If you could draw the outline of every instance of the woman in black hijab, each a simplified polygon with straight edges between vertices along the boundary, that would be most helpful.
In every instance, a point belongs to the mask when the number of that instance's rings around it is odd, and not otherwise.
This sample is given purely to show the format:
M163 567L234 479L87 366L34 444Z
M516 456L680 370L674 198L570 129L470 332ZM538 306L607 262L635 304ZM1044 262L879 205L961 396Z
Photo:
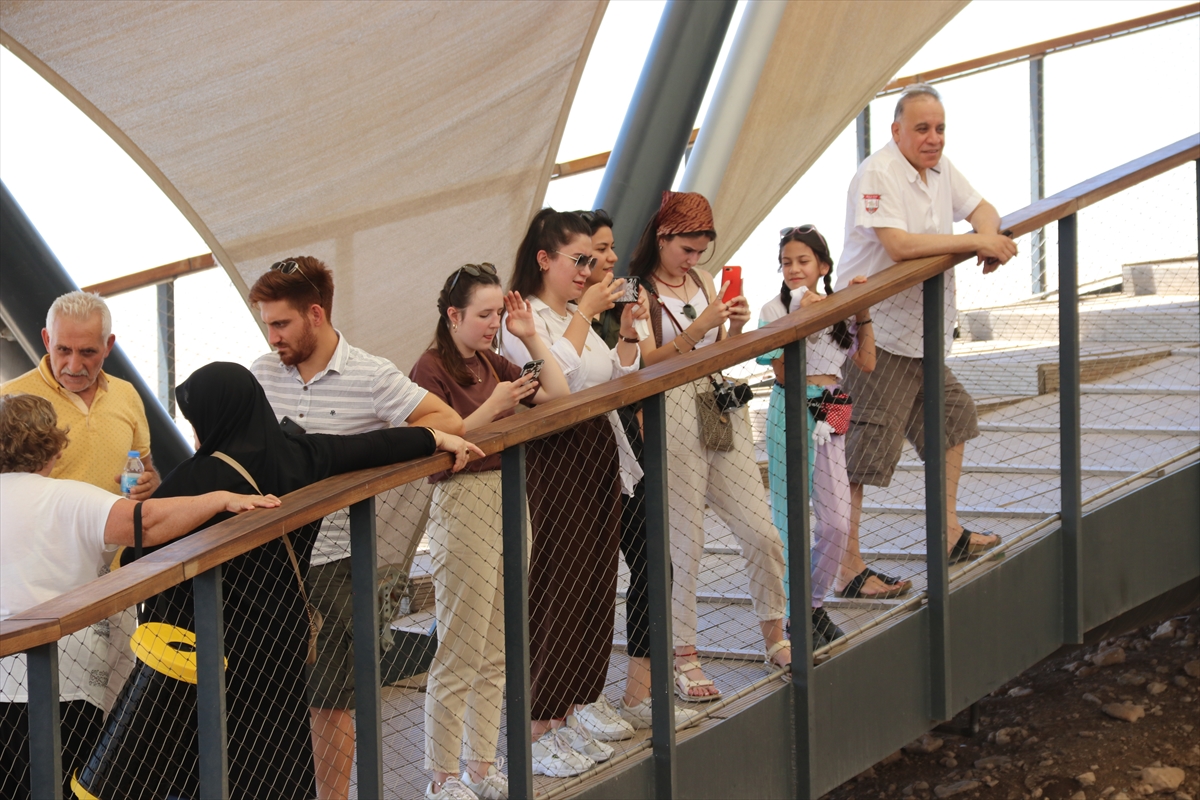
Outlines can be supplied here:
M229 782L231 798L309 798L315 796L309 715L304 669L308 632L308 614L284 540L280 537L223 564ZM218 489L283 495L335 474L427 456L439 449L456 454L455 471L465 465L471 452L484 453L459 437L425 428L393 428L352 435L289 435L281 430L264 392L250 372L237 364L216 362L199 369L176 390L179 407L195 429L199 446L195 455L171 472L156 491L155 497L194 495ZM130 781L144 797L196 796L197 749L193 737L191 746L163 742L152 730L140 735L146 759L109 768L137 770ZM191 581L169 589L148 601L149 619L195 631ZM305 572L316 528L313 524L287 535ZM244 468L256 486L214 453L230 457ZM219 514L196 530L204 529L233 515Z

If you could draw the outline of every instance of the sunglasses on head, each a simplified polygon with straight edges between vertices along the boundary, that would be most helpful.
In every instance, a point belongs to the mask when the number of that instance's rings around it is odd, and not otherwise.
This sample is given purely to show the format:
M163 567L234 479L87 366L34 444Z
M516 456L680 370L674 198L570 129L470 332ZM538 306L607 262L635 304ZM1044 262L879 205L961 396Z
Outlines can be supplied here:
M313 281L304 272L296 261L291 259L283 261L276 262L269 267L269 271L277 271L286 275L299 274L307 280L317 292L320 299L323 301L323 295L321 291Z
M497 271L494 265L489 262L483 262L479 264L464 264L457 269L448 290L452 291L457 283L463 271L474 277L479 277L484 274L492 275L496 275Z
M793 234L793 233L803 235L815 233L824 247L828 250L828 245L824 237L813 224L806 224L799 226L786 227L780 230L779 237L783 239Z
M578 216L584 220L589 226L594 226L598 216L602 215L606 217L611 217L604 209L596 209L594 210L588 210L577 212Z
M553 251L556 253L565 257L573 263L577 270L592 269L596 266L598 259L593 256L589 256L582 254L576 256L572 256L561 251Z

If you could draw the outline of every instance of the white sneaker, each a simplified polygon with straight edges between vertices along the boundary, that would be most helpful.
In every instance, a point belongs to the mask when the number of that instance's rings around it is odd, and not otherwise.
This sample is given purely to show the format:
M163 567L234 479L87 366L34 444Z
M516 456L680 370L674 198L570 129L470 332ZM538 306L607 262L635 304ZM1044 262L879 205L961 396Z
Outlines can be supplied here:
M607 762L612 756L615 750L610 746L595 739L590 732L578 719L575 715L569 715L566 720L566 724L557 730L561 743L580 753L597 763Z
M622 718L638 731L652 728L652 713L651 700L647 698L635 706L626 706L622 700L619 712ZM689 727L699 721L700 712L675 705L675 721L676 729L680 730Z
M483 779L477 783L471 780L469 772L463 772L462 781L476 796L480 800L508 800L508 790L509 786L507 776L500 772L496 765L492 763Z
M632 738L635 734L634 728L622 718L615 708L611 705L605 696L601 695L599 699L593 703L584 706L575 711L575 716L581 725L597 740L602 742L626 740Z
M452 776L443 783L441 789L436 792L433 791L433 782L429 784L425 793L426 800L479 800L476 795L457 778Z
M558 730L549 730L532 743L532 771L536 774L551 777L574 777L594 767L595 763L592 759L563 744L558 735Z

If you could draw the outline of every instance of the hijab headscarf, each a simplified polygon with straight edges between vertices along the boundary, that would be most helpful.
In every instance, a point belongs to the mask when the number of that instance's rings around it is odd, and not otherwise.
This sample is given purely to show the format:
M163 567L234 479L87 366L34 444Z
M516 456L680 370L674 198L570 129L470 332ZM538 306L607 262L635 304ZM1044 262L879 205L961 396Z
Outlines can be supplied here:
M194 427L200 443L195 459L222 452L239 462L254 478L263 493L282 495L312 482L311 470L304 467L309 461L311 449L302 437L290 438L282 430L262 387L247 369L235 363L215 362L198 369L177 388L176 395L182 413Z

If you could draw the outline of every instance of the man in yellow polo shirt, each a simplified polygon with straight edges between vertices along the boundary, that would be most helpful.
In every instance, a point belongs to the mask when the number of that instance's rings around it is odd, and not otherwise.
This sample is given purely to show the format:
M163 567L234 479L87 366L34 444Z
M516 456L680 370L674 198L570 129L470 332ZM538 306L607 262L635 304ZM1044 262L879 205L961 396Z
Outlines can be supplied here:
M59 427L69 430L69 442L49 477L81 481L119 495L119 478L130 451L137 450L146 469L129 496L134 500L147 500L161 482L150 459L150 433L142 400L131 383L103 373L102 367L115 342L110 311L100 296L77 291L60 296L50 307L42 337L48 353L33 370L0 386L0 394L28 393L46 398L55 408ZM106 645L106 657L111 672L106 679L105 709L111 708L133 666L128 641L137 624L132 608L99 622L97 631Z
M102 367L115 342L109 309L100 296L77 291L58 297L47 314L47 326L41 331L47 354L35 369L0 386L0 394L27 393L41 396L53 403L60 427L70 429L70 441L50 477L82 481L119 494L119 478L130 450L138 450L146 470L129 497L145 501L160 484L150 458L150 434L143 403L132 384L104 373Z

